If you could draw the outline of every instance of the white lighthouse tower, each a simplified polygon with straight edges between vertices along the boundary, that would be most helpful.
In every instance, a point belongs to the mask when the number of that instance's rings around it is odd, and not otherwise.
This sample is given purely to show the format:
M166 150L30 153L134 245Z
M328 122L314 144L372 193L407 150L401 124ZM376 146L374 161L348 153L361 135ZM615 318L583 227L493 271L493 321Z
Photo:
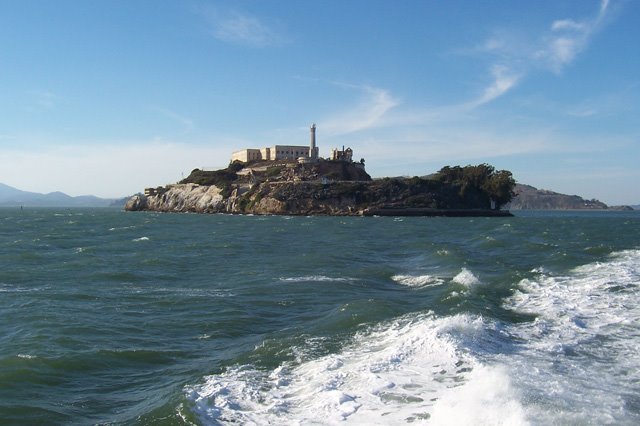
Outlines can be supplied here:
M310 142L309 157L312 161L316 161L319 157L318 153L318 149L316 145L316 125L314 122L310 128Z

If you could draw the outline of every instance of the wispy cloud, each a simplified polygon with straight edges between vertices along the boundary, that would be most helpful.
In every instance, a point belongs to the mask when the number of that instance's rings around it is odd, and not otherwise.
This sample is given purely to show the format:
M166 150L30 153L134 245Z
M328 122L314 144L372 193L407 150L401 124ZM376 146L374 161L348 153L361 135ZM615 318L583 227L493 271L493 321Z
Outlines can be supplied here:
M425 173L431 165L437 166L445 163L484 162L499 158L548 153L557 154L592 152L602 145L602 141L599 135L575 137L555 127L553 123L542 125L538 121L521 118L514 122L513 117L501 119L494 116L491 120L483 120L484 112L475 108L498 97L518 82L519 76L509 74L505 69L495 68L494 73L494 82L479 98L458 104L428 107L420 107L400 102L390 90L368 86L342 85L347 88L359 90L358 100L352 108L318 122L323 135L321 146L349 145L356 151L356 156L366 153L368 164L374 165L370 170L376 177L392 173L415 174ZM581 112L585 114L593 113L585 108Z
M467 105L471 107L481 106L503 95L517 86L519 82L531 72L542 69L558 74L571 64L582 51L586 49L593 36L603 25L609 9L609 0L602 0L597 13L594 17L582 19L559 19L552 22L547 29L540 34L526 37L519 36L509 31L497 31L477 48L477 52L490 55L491 62L490 69L493 80L484 90L482 95L476 100Z
M557 20L552 23L549 31L543 38L541 48L534 53L533 58L556 73L560 72L574 60L580 52L586 48L593 35L600 27L606 15L609 2L606 0L602 0L599 11L595 18L581 20L565 19Z
M183 128L185 133L195 130L195 125L194 121L190 118L186 117L171 110L158 107L153 108L158 112L164 116L173 120L180 124Z
M480 97L466 104L466 108L474 108L490 102L504 94L512 88L515 87L520 79L520 75L515 71L504 65L493 65L491 72L493 79L493 83L486 87Z
M600 113L599 109L593 106L585 105L578 105L580 106L573 107L566 111L566 114L573 117L584 118L596 116Z
M547 129L535 129L524 135L519 131L511 131L501 126L497 129L490 123L479 122L469 111L471 104L477 105L494 98L516 81L516 77L501 74L503 70L496 70L496 83L481 98L458 105L452 105L429 108L419 108L401 103L389 90L369 86L343 85L342 86L360 91L359 102L350 110L344 110L338 115L319 121L319 125L325 138L322 143L333 145L347 144L356 149L356 155L365 152L372 164L378 164L374 174L381 175L399 167L407 167L407 173L413 173L409 168L414 167L417 173L424 168L425 164L444 161L485 161L489 158L526 154L553 150L552 137Z
M551 31L561 31L565 30L574 31L584 31L587 27L584 22L577 22L570 19L560 20L554 21L551 27Z
M339 83L334 84L348 89L355 90L361 93L361 98L358 104L354 107L347 111L343 111L338 115L329 118L323 122L323 126L327 133L333 135L347 134L372 128L381 125L384 115L400 103L391 95L389 91L367 85L362 86Z
M285 36L263 20L255 16L237 11L224 11L210 7L201 10L210 27L210 31L215 38L221 41L234 44L261 48L283 44L287 40Z

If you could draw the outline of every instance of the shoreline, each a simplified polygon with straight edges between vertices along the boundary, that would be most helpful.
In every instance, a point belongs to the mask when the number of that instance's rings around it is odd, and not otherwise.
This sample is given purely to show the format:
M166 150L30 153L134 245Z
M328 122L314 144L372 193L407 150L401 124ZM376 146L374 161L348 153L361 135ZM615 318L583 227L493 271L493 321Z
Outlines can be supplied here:
M506 210L469 209L444 209L422 208L372 208L361 211L361 216L385 216L408 217L513 217L513 214Z

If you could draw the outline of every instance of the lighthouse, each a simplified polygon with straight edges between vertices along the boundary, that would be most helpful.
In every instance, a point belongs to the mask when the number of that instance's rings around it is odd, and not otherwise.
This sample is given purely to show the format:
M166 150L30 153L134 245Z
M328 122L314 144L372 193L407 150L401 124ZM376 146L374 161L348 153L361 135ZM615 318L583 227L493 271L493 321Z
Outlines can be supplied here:
M316 126L314 122L310 128L310 141L309 158L313 161L317 160L318 158L318 149L316 146Z

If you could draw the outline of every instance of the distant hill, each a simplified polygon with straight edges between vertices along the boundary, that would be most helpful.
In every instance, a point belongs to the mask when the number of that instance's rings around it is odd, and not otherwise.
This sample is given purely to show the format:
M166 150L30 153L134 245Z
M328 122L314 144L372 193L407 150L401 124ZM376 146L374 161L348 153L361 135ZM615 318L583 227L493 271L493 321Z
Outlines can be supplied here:
M44 194L19 190L10 186L0 183L0 206L8 207L13 206L38 207L108 207L115 201L112 199L104 199L90 195L73 197L61 192L55 192Z
M530 185L516 184L514 191L517 195L511 202L508 208L512 210L598 210L613 209L617 210L630 209L628 206L610 206L598 200L594 199L588 200L576 195L568 195L542 189L538 189Z

